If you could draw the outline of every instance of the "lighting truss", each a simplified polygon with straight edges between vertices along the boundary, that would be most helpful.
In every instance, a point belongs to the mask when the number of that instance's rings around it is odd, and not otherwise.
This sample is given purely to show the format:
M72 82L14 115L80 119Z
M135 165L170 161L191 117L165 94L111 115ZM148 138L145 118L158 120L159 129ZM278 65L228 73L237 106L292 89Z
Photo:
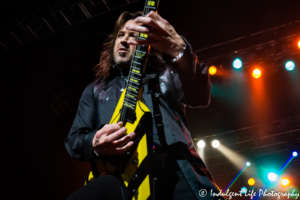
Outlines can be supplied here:
M283 55L287 53L290 55L296 54L299 50L296 43L296 38L299 38L300 34L300 20L286 24L279 26L255 33L248 35L224 42L210 46L200 49L194 51L197 55L200 61L209 64L213 64L223 62L227 59L227 60L231 60L230 66L232 62L234 57L238 57L243 56L247 58L243 60L243 65L249 64L254 60L258 60L263 63L264 62L271 59L280 59Z
M7 22L0 27L0 53L2 53L9 50L38 39L79 23L127 5L139 0L62 0L57 4L50 9L42 8L34 12L20 17L14 20Z
M59 115L67 113L74 111L76 111L78 106L79 100L83 91L87 84L85 84L79 86L67 89L57 92L52 95L52 99L49 106L55 113Z

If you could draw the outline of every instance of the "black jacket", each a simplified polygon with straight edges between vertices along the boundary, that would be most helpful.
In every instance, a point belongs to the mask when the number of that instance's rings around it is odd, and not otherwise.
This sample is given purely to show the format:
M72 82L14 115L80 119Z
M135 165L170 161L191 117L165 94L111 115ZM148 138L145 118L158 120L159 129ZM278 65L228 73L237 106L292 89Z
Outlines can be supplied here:
M176 160L180 168L196 196L199 197L199 190L204 188L208 190L219 191L205 165L197 153L193 146L193 142L190 134L185 114L185 107L204 107L208 105L210 101L210 83L207 66L198 62L197 58L192 51L191 47L186 40L187 47L182 58L190 61L189 68L193 68L193 77L185 77L176 71L177 67L176 64L170 62L169 58L165 55L166 64L162 70L155 70L149 66L150 72L145 74L144 83L158 75L160 90L162 95L159 99L159 106L163 120L166 143L168 146L182 149L183 157ZM92 140L96 132L104 125L109 123L122 92L126 85L126 77L122 76L122 71L117 67L112 67L109 77L103 82L97 80L87 86L84 91L80 100L76 117L72 126L70 132L65 141L66 148L71 156L81 161L89 161L93 165L97 164L92 152ZM148 90L148 84L144 84L143 100L153 114L153 108L151 95ZM211 199L208 194L206 199ZM153 126L154 132L157 127Z

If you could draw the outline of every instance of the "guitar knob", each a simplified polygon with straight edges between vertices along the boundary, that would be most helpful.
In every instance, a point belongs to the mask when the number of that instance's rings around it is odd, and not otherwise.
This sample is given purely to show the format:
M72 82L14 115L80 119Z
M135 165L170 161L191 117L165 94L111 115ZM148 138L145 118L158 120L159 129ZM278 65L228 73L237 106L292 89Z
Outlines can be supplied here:
M139 164L139 160L136 158L135 157L132 161L133 166L134 165L138 165Z
M132 179L133 181L137 179L139 177L137 176L139 175L135 174Z
M131 156L131 154L128 150L128 152L126 152L126 156L129 157Z
M137 189L133 189L132 192L133 196L136 196L138 194L138 190Z

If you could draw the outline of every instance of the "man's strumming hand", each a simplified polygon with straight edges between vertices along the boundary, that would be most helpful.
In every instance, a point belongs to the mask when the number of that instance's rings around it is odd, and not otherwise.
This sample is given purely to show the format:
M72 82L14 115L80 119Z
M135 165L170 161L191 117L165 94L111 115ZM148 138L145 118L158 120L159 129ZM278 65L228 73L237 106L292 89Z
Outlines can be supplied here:
M100 155L104 155L105 154L110 155L121 154L125 152L130 149L134 142L130 140L135 136L134 132L127 135L125 135L126 131L126 127L122 127L122 122L118 122L118 123L104 125L101 129L97 131L93 139L92 144L93 149Z

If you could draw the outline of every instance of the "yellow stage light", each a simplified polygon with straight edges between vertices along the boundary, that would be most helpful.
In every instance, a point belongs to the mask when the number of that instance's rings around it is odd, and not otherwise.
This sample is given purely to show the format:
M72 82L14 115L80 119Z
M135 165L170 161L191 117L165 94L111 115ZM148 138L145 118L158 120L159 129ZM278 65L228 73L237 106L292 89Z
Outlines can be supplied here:
M281 180L281 184L284 186L285 186L289 185L290 181L288 180L290 179L284 178Z
M248 183L251 187L252 186L255 184L255 180L252 178L251 177L248 181Z
M209 74L212 75L216 74L217 70L218 69L214 66L211 66L209 69Z
M259 78L261 75L261 69L260 71L257 67L254 71L253 69L252 76L255 78Z

